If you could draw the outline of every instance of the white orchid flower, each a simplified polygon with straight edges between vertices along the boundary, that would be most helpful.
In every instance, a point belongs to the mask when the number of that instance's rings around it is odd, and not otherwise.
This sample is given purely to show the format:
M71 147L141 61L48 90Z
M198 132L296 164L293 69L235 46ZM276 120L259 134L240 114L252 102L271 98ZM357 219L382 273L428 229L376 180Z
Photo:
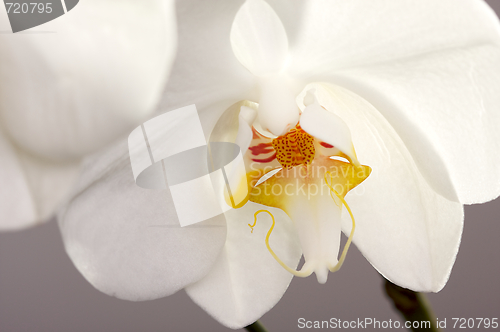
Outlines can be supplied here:
M111 1L85 0L66 14L40 26L16 34L8 33L10 27L4 5L0 11L1 32L0 37L0 129L0 230L13 230L25 228L48 219L65 198L77 175L82 157L113 141L120 136L124 136L155 109L163 88L175 54L175 25L173 1Z
M298 169L312 169L324 162L344 169L366 170L368 165L374 170L358 192L344 197L357 222L353 242L378 271L394 283L418 291L439 291L447 281L458 250L463 224L463 205L488 201L498 196L500 189L499 149L500 99L500 31L497 16L480 0L374 1L273 1L183 1L178 1L179 51L159 112L196 103L208 140L236 142L244 149L248 164L252 158L259 177L271 169L280 171L258 186L252 181L251 191L282 181L299 184L305 180L292 173ZM220 217L181 229L169 191L144 190L134 183L126 141L87 163L75 196L60 215L60 225L67 252L83 276L99 290L122 299L147 300L166 296L184 288L192 299L222 324L238 329L257 320L278 302L294 274L305 275L315 272L320 282L325 282L329 270L337 270L340 231L352 236L352 220L346 210L341 214L342 193L312 197L269 195L265 197L253 195L243 207L226 212L227 225ZM273 220L262 213L254 226L254 213L266 208L276 221L271 236L267 235ZM301 273L294 271L302 254L306 257ZM293 150L293 158L287 159L285 149ZM332 155L344 157L344 161L330 159Z

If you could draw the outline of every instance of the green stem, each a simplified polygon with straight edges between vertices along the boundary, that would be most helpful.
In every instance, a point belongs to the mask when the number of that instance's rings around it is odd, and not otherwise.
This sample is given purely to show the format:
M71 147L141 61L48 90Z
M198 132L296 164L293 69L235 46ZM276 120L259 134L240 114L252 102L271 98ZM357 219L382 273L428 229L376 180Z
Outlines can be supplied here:
M394 306L401 314L407 322L411 322L413 327L419 325L419 327L411 328L412 331L440 331L436 324L436 320L429 303L424 294L412 291L398 286L387 280L385 282L385 289L386 293L393 302ZM430 329L427 324L426 328L422 322L426 322L426 321L430 322Z
M267 330L259 320L257 320L257 321L250 325L245 327L246 330L250 332L268 332Z

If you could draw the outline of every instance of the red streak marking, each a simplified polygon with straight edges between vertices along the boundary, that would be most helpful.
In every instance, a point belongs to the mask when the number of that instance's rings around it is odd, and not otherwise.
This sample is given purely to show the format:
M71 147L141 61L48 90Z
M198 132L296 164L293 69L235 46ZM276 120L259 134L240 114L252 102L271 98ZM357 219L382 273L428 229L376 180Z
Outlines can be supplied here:
M255 162L265 163L273 161L276 157L276 153L273 154L273 155L267 158L263 159L250 159Z
M255 155L266 154L274 151L275 150L271 147L272 145L272 143L261 143L255 146L249 147L249 150L251 150L253 155Z
M326 148L333 148L334 146L329 144L325 142L320 142L320 146L321 145Z

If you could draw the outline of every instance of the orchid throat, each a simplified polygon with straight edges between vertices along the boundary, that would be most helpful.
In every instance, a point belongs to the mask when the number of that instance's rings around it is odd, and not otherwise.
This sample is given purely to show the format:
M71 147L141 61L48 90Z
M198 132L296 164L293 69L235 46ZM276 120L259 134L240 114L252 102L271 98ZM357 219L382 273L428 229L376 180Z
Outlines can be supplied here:
M304 266L298 271L286 265L271 248L270 240L275 224L274 216L267 210L260 210L255 213L253 223L249 223L252 234L260 213L266 212L272 219L272 224L265 239L265 243L269 251L278 263L295 276L306 277L315 272L320 283L326 282L329 271L335 272L342 266L354 235L355 221L351 210L344 197L348 192L356 187L368 177L371 171L370 167L359 164L351 140L350 133L346 125L339 117L322 107L314 96L314 92L310 91L305 99L308 103L299 117L299 121L290 129L281 135L277 136L262 128L255 113L261 112L260 105L257 111L242 105L240 112L240 125L237 142L243 149L247 180L246 182L248 195L244 202L248 201L283 210L290 217L296 228L305 260ZM343 205L351 216L352 226L340 258L337 258L340 248L341 226L341 216ZM243 132L250 136L245 138Z

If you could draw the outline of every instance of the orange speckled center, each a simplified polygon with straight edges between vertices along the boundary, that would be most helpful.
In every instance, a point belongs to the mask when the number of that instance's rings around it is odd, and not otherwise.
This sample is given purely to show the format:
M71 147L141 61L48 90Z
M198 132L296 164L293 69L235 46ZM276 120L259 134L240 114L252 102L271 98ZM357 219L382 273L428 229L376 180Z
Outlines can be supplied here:
M303 130L298 125L285 134L274 139L273 138L272 145L276 152L276 157L278 161L284 169L289 169L296 166L304 164L307 165L311 164L315 155L314 138Z

